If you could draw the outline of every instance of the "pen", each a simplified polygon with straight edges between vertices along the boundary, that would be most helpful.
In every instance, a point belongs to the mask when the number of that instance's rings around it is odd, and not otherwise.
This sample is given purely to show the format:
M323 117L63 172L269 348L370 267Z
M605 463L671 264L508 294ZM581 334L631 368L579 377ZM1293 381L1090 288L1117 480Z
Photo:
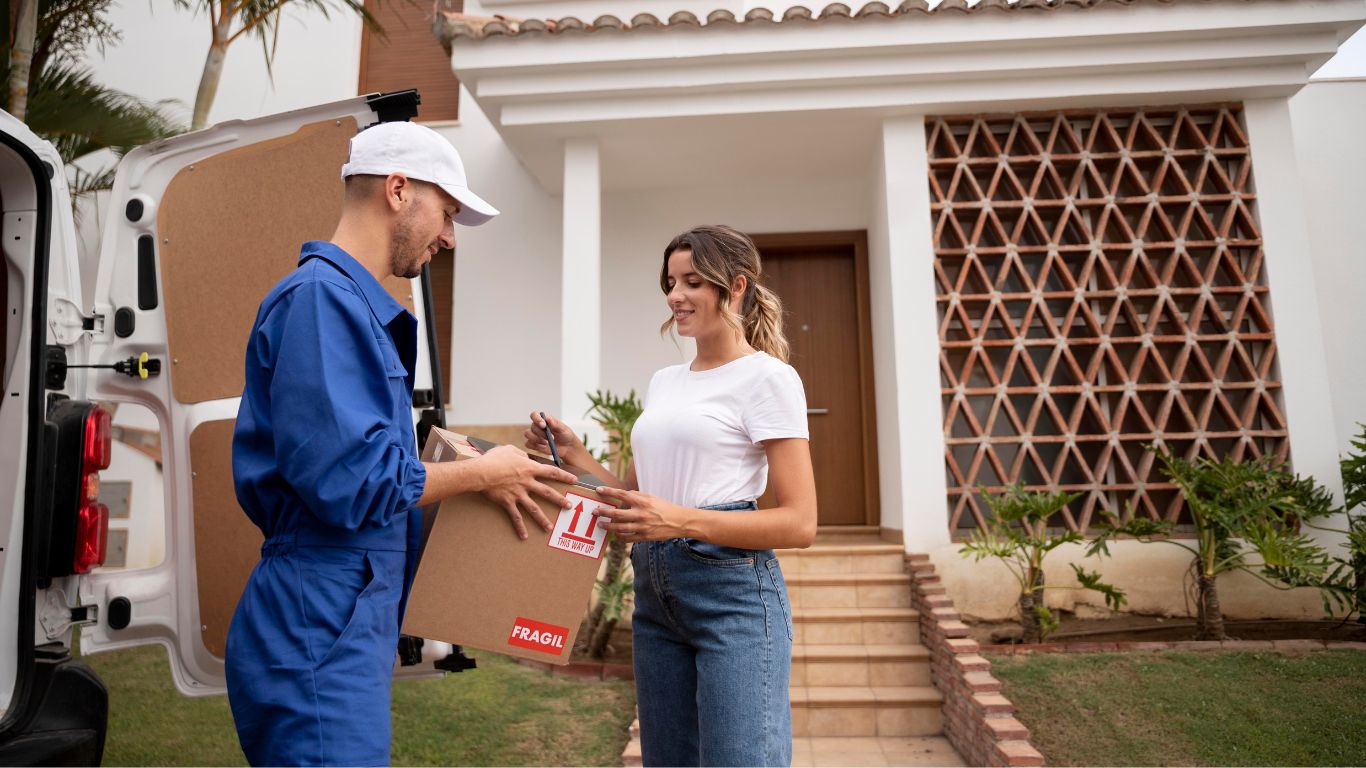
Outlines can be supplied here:
M551 429L550 429L547 418L544 412L540 412L543 424L543 428L547 439L554 464L558 467L562 467L562 463L557 450Z

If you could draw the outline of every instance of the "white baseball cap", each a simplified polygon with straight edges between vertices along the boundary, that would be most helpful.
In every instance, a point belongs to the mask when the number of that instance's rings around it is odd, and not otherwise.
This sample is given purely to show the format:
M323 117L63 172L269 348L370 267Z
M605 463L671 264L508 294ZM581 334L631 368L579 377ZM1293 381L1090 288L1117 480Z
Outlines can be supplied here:
M476 226L483 224L499 214L498 210L470 190L462 160L452 144L435 131L425 126L405 121L391 121L377 124L363 130L350 140L349 161L342 166L341 176L364 175L388 176L393 173L401 173L408 177L437 185L459 202L462 210L452 219L461 225Z

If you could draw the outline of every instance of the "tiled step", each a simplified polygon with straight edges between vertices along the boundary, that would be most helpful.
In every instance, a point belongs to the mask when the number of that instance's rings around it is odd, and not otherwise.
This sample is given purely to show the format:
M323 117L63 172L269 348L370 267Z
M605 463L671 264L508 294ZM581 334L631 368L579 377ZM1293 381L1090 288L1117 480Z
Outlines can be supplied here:
M818 526L815 544L861 542L883 543L880 537L880 528L876 526Z
M794 642L798 644L827 645L903 645L919 643L919 618L917 612L909 608L816 608L803 607L794 609Z
M906 571L904 549L898 545L877 543L859 544L836 543L826 544L819 543L807 549L793 550L779 550L777 554L785 574L813 573L902 573Z
M903 573L807 573L785 574L788 590L795 613L800 613L803 608L909 607L911 598L910 575Z
M942 736L872 736L866 737L832 736L823 737L795 736L792 745L792 768L805 768L812 766L936 766L954 767L966 765L948 740ZM643 765L639 735L635 731L623 752L622 763L625 768L635 768Z
M949 741L941 736L919 737L798 737L793 740L793 768L806 768L810 766L961 766L965 765Z
M929 686L931 681L928 649L920 645L907 644L903 645L798 645L793 648L791 679L793 685L808 686Z
M941 734L942 729L941 696L934 688L927 686L833 686L794 686L791 691L794 736L928 736Z

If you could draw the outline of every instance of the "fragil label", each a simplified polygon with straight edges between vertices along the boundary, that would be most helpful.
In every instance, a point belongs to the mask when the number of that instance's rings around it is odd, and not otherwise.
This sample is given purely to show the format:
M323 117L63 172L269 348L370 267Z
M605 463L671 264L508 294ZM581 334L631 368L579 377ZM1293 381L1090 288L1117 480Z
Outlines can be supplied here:
M562 509L548 542L550 547L596 559L601 557L607 533L601 524L602 520L594 516L593 511L600 509L616 509L613 506L568 492L566 496L572 506L568 509Z
M510 645L558 656L563 654L567 642L568 630L569 629L517 616L507 642Z

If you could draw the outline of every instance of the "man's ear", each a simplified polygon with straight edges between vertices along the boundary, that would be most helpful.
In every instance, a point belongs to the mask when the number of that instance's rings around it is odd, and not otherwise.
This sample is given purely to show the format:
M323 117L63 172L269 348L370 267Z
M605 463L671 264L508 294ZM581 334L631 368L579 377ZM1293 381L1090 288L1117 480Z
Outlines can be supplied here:
M396 212L408 201L410 201L415 191L415 187L407 177L400 173L394 173L387 176L384 183L385 201L387 206Z

